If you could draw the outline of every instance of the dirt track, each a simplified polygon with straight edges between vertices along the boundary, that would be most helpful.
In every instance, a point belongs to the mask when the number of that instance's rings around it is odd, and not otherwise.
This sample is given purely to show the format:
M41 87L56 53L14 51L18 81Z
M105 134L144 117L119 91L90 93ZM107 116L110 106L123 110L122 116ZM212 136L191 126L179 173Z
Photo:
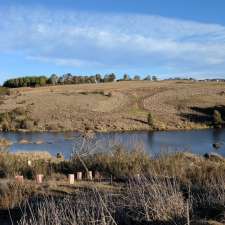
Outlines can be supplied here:
M207 123L211 120L211 116L214 109L218 109L223 113L225 110L225 83L200 82L186 81L162 81L158 82L142 81L130 81L123 82L100 84L95 84L73 85L36 88L24 88L11 90L12 94L5 97L0 107L0 112L11 111L16 108L22 108L26 109L32 119L38 122L37 126L32 129L39 131L52 130L93 130L102 131L137 130L145 130L149 129L147 122L147 116L150 111L154 115L156 129L164 130L175 129L184 129L203 128L208 126Z

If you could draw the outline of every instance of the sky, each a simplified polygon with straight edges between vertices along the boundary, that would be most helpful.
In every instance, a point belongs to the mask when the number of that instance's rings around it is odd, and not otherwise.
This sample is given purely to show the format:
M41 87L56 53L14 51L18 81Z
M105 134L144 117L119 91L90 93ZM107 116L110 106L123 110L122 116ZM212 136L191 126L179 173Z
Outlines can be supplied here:
M219 0L97 0L7 0L0 0L0 83L7 79L27 75L45 75L70 73L75 74L90 75L98 73L104 74L114 72L121 78L125 72L131 76L138 75L145 76L149 74L164 78L179 76L184 77L193 77L198 79L207 78L225 78L225 0Z

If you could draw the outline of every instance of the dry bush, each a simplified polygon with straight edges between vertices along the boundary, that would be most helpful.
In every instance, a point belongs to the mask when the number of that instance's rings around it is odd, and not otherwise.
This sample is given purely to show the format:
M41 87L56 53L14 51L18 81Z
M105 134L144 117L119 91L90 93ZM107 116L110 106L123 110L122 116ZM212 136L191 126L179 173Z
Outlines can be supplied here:
M127 204L130 212L130 216L134 218L134 220L139 221L145 222L150 221L174 221L175 225L179 221L186 221L187 211L187 205L181 191L177 180L173 179L166 178L160 177L156 175L156 176L148 178L144 177L139 178L131 181L128 188L128 194L127 198L128 200Z
M32 161L32 165L30 167L28 164L28 158L23 156L23 154L19 155L10 153L0 152L0 177L13 177L16 175L20 174L24 176L25 177L30 179L35 177L35 175L40 173L46 175L44 176L50 175L52 171L51 168L50 162L43 159L37 159Z
M177 153L163 154L153 159L150 159L152 163L149 163L148 174L152 175L152 171L157 174L161 176L170 177L175 177L183 184L204 186L212 177L215 179L220 179L222 175L225 180L225 159L222 157L214 157L207 159L202 156L195 155L191 153L185 152L181 152Z
M225 221L225 184L224 177L220 177L219 179L218 175L215 179L215 177L211 177L211 179L207 179L203 185L199 186L193 186L191 192L192 190L192 198L193 210L196 216L203 218L212 219L216 219L224 223Z
M153 224L158 224L157 221L166 222L172 222L175 224L185 224L186 218L186 206L184 198L179 190L178 182L159 178L148 179L144 178L140 181L131 180L129 187L125 188L121 191L115 193L107 192L100 192L96 190L84 189L77 192L72 196L64 198L45 198L40 201L32 201L36 203L28 207L28 210L24 212L24 214L19 224L22 225L54 225L62 225L66 224L87 225L92 224L96 225L137 224L145 224L151 222L156 222Z
M171 179L172 177L176 177L176 179L181 185L179 189L181 193L183 193L186 198L189 191L189 201L191 202L192 208L190 211L193 218L212 218L224 222L225 220L225 175L225 159L222 157L214 157L207 159L203 157L191 154L192 153L174 153L176 154L165 155L161 155L158 159L152 160L151 167L149 172L150 176L154 176L167 177ZM172 206L174 201L171 201Z
M5 181L1 181L0 186L0 209L11 209L17 206L18 206L32 195L35 189L33 185L31 184L23 184L15 182Z
M114 218L111 213L112 209L113 208L109 208L110 201L109 201L108 197L103 195L96 191L90 191L81 191L72 197L68 197L60 199L46 198L35 205L30 207L28 211L25 212L18 225L63 225L67 224L86 225L116 225Z
M107 177L113 176L116 179L127 179L141 173L145 173L149 167L150 159L149 155L141 149L137 149L130 151L126 150L120 146L114 146L112 150L108 152L94 153L85 155L81 155L80 157L75 156L69 161L65 161L55 165L55 170L58 172L68 173L76 171L85 171L83 163L90 170L100 172ZM81 164L81 159L83 162Z
M19 107L12 110L13 111L5 112L0 114L0 126L2 130L3 131L7 131L12 130L10 131L15 131L19 129L26 129L31 130L35 128L34 120L30 118L28 111L24 108L23 107Z

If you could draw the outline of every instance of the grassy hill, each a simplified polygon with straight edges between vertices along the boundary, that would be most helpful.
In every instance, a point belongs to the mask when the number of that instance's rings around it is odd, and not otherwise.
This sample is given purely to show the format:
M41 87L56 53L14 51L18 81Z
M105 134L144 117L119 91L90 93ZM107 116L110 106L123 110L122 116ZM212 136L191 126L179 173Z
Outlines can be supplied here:
M186 129L202 128L211 127L213 111L217 110L224 115L225 109L225 83L184 81L125 81L112 83L53 86L36 88L29 88L11 89L9 93L1 97L0 106L0 125L6 130L17 130L21 129L37 131L58 131L81 130L108 131L141 130L153 129L148 124L148 116L150 112L154 121L154 129L159 130Z

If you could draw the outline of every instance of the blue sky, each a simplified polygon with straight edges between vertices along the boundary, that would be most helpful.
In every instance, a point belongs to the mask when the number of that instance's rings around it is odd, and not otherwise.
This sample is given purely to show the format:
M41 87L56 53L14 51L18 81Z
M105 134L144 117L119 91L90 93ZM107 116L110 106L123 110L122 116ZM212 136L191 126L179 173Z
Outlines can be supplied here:
M163 78L173 76L192 76L196 78L216 77L225 78L225 16L224 12L225 0L112 0L41 0L37 1L31 0L0 0L0 83L9 78L25 75L49 75L53 73L61 74L69 72L76 74L89 74L113 72L121 76L125 73L136 75L156 74Z

